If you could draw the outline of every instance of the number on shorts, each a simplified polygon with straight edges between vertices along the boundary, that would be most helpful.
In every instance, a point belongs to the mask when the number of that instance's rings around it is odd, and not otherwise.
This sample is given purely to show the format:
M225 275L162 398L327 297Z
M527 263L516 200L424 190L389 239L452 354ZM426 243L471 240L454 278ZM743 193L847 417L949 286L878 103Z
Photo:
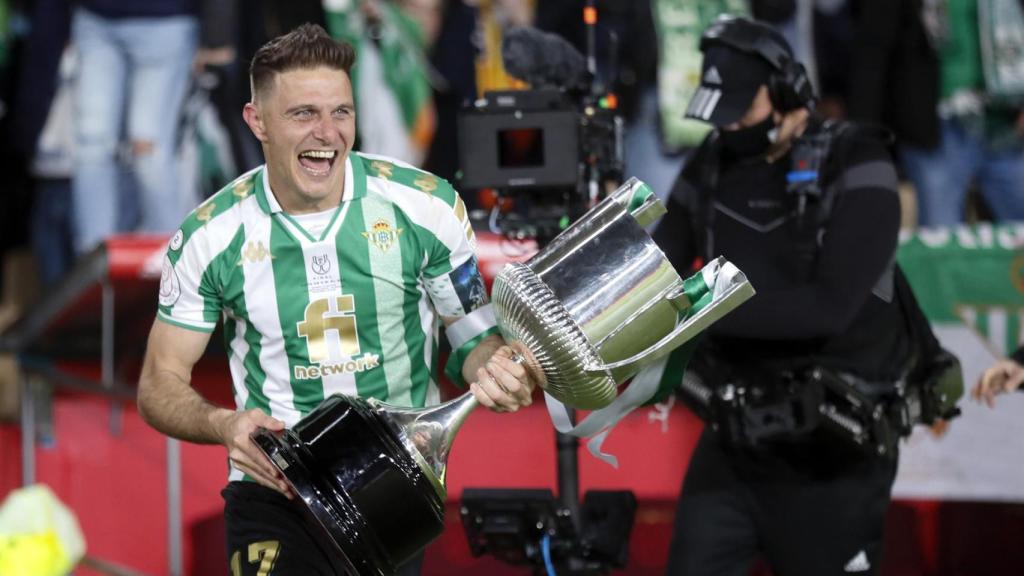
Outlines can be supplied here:
M264 541L250 544L248 547L248 563L251 564L259 563L259 567L257 572L257 576L268 576L273 568L276 561L279 549L279 541ZM233 576L242 576L240 551L235 551L231 558L230 567Z

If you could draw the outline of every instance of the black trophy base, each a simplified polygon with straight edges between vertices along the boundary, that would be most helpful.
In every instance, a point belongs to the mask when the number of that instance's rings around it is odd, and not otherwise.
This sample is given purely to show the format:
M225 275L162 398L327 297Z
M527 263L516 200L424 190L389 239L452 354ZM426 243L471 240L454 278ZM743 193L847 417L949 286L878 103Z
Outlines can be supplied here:
M291 429L278 434L262 429L252 435L252 439L282 473L297 495L303 510L325 548L336 552L337 573L359 576L389 576L442 533L444 526L444 500L400 440L396 427L381 413L361 399L336 395L328 398Z

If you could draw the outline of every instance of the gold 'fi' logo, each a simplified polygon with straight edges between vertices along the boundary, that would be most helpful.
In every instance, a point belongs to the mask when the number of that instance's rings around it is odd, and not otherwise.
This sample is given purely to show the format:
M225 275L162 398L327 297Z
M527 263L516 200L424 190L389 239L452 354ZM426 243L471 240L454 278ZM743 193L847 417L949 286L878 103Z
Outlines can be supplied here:
M307 380L328 377L334 375L346 375L360 373L380 366L380 355L369 353L361 353L355 310L355 297L349 293L310 301L305 308L303 319L296 324L297 335L306 340L309 365L293 365L293 377L297 380ZM328 338L328 332L335 332L337 338Z
M397 242L399 235L403 232L403 228L395 228L387 221L383 219L378 219L372 226L370 231L363 232L362 235L368 239L370 243L383 252L387 252L389 248Z

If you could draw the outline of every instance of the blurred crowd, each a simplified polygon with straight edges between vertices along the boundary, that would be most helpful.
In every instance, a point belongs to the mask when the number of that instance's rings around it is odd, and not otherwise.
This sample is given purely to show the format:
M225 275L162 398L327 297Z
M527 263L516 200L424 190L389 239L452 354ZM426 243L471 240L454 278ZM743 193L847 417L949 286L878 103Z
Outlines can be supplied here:
M397 157L458 183L458 145L455 126L459 110L487 90L523 87L502 69L500 48L502 31L512 25L529 25L559 34L585 52L584 0L132 0L0 0L0 137L5 185L0 223L0 252L30 245L42 282L54 283L108 235L120 232L171 234L188 211L238 173L263 163L258 145L242 121L240 110L249 97L248 60L259 45L305 21L315 22L357 47L353 83L359 108L357 149ZM818 109L824 116L870 121L890 128L906 188L914 191L909 221L922 225L951 225L973 218L1024 219L1024 3L1020 0L597 0L596 79L615 92L626 126L626 175L640 177L662 195L668 191L690 149L701 141L709 127L682 117L700 78L699 33L721 12L751 15L780 29L806 65L820 97Z

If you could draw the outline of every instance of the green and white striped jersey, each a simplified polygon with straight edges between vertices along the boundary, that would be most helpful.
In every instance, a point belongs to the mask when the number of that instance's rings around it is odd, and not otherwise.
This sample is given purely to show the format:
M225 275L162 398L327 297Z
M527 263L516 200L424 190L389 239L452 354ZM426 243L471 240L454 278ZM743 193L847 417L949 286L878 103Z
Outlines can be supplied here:
M437 382L437 343L440 315L458 318L487 303L487 297L474 255L475 239L464 203L445 180L390 159L351 152L346 159L344 197L321 237L313 237L282 209L270 189L265 166L246 173L195 209L170 241L162 270L158 317L165 322L193 330L211 331L222 317L236 402L239 409L260 408L291 426L332 393L381 399L393 404L418 407L439 401ZM242 477L234 470L231 480Z

